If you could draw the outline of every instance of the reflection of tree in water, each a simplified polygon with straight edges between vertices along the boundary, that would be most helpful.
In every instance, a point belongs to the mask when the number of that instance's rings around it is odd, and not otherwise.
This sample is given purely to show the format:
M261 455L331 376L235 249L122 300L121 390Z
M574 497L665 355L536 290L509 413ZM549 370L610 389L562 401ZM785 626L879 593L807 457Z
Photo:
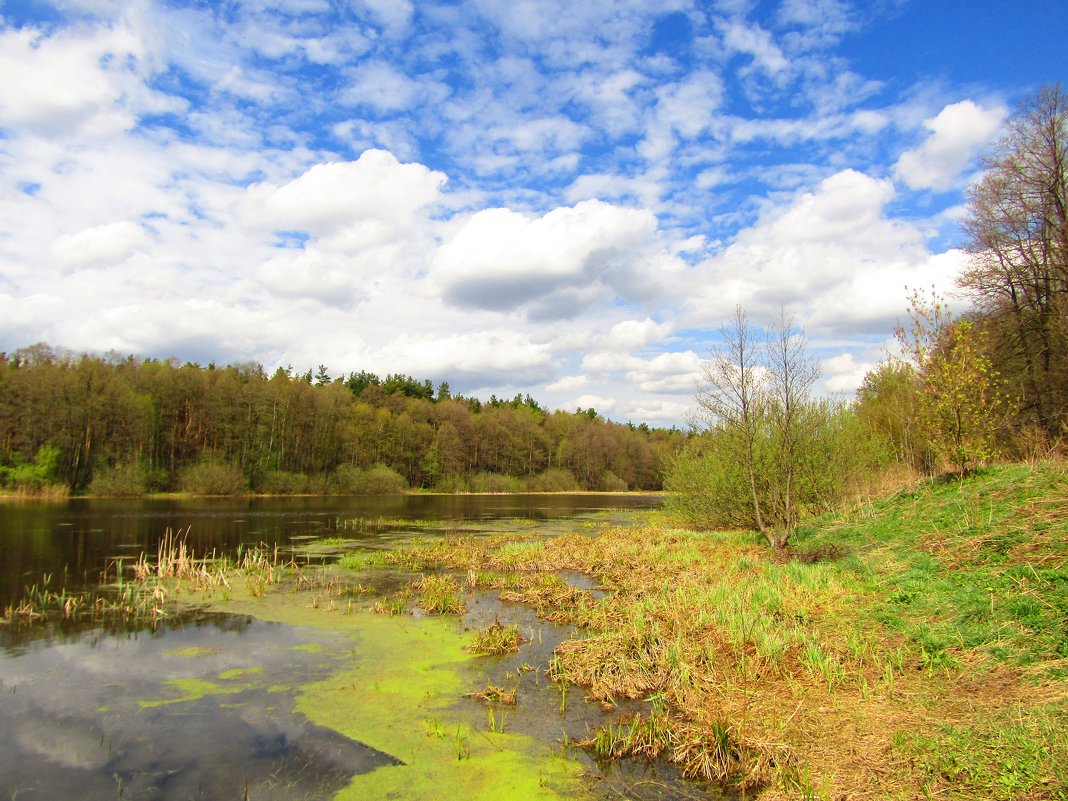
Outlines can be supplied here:
M242 615L234 615L196 610L187 610L169 614L166 620L141 620L107 619L103 620L58 618L24 623L14 622L0 625L0 649L14 656L24 652L33 642L43 646L67 644L76 642L92 647L100 647L101 643L119 637L156 633L163 628L176 629L190 626L197 628L209 627L232 633L242 633L253 623L254 617Z

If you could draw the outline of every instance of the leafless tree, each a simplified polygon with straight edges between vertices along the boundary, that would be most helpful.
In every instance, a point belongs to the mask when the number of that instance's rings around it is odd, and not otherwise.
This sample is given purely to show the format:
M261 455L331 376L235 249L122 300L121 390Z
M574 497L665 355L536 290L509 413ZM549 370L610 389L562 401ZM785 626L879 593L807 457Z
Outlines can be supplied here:
M703 365L703 380L696 397L717 437L721 457L744 465L755 525L773 547L785 547L799 520L797 500L800 467L807 441L813 436L811 390L820 372L806 351L806 340L792 316L781 310L777 323L764 332L755 332L739 305L730 324L721 328L721 342Z
M777 547L782 547L798 524L799 511L795 502L798 467L803 457L802 449L810 439L813 419L810 413L812 388L819 376L819 368L807 352L807 339L803 331L797 327L794 318L781 309L778 321L767 333L766 344L771 421L776 433L778 480L771 483L774 490L772 496L777 512L776 517L780 523L779 529L773 536L782 540L771 542Z
M993 336L995 366L1013 389L1024 419L1055 438L1068 422L1068 96L1059 85L1044 88L1022 107L985 160L987 173L969 195L969 214L964 224L972 263L959 280L980 311L980 322Z
M697 401L708 414L713 425L739 435L729 440L737 452L729 455L744 464L750 488L754 519L759 530L767 535L757 484L757 470L755 450L758 423L763 415L766 402L766 391L763 370L759 362L754 341L754 333L740 304L736 308L732 323L721 328L722 343L710 353L711 358L702 364L703 384L698 388Z

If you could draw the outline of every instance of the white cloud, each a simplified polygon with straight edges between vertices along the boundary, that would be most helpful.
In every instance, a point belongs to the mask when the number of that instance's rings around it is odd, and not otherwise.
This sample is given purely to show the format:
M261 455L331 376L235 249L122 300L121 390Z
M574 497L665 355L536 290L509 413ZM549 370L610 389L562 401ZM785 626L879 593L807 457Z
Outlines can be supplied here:
M654 425L676 425L688 419L693 412L693 406L675 401L660 401L640 400L621 405L617 411L616 416L622 419L637 421L644 421Z
M611 412L617 405L617 400L612 398L608 398L593 394L586 394L576 398L573 405L578 408L595 408L598 413L603 414Z
M643 348L651 342L658 341L669 335L672 329L672 325L668 323L660 324L648 317L643 320L627 320L616 323L602 340L602 346L617 351L629 351Z
M792 307L804 319L827 330L886 331L905 304L905 284L945 263L934 259L926 248L922 231L886 217L885 208L895 195L892 183L846 169L822 180L815 190L797 194L786 206L770 209L756 225L739 232L733 243L698 267L694 275L700 287L689 293L687 323L700 325L723 319L741 302L755 319L771 318L779 306Z
M62 266L74 268L90 265L106 264L121 261L148 244L149 239L143 227L128 221L120 221L85 229L73 234L59 237L50 249L50 256Z
M546 385L545 390L552 392L567 392L588 385L591 380L586 376L581 375L577 376L566 376L551 383Z
M701 358L692 351L662 353L651 359L635 365L626 375L627 380L645 394L656 394L663 393L692 395L701 374L700 368Z
M165 99L145 87L137 70L144 54L142 44L135 35L123 27L62 31L52 35L28 27L0 31L0 127L30 131L40 135L55 136L78 130L98 137L129 130L136 122L136 112L140 110L174 110L186 104L176 99Z
M378 111L395 112L411 108L421 103L442 102L450 93L446 85L432 80L414 80L386 61L373 61L361 65L353 70L350 84L340 97L341 102L348 105L369 106Z
M523 333L500 329L491 329L472 333L404 336L385 348L386 361L404 365L418 375L450 377L457 384L480 386L527 385L544 381L552 371L552 358L546 345L533 342Z
M946 106L934 117L924 121L924 126L930 133L920 146L902 154L895 166L895 175L911 188L942 190L949 188L979 150L990 141L1006 117L1007 111L1002 105L986 108L969 99Z
M820 364L824 386L832 393L852 394L859 387L867 373L877 365L871 362L858 362L853 353L844 353L839 355L822 360Z
M758 24L747 25L738 20L722 21L721 29L725 46L732 52L751 56L753 68L764 72L773 77L783 74L789 69L789 61L776 44L770 32L764 29Z
M239 217L250 228L306 231L317 236L334 233L357 222L372 220L407 220L419 210L435 201L446 179L442 173L432 171L420 164L402 164L389 152L369 149L355 161L318 164L297 178L281 186L266 182L251 186L236 208Z
M645 274L651 251L663 259L663 252L656 252L656 219L648 211L623 208L592 199L569 207L556 208L540 217L532 217L504 208L488 209L475 213L444 243L433 259L432 277L447 299L461 306L501 310L516 309L538 301L547 318L558 308L560 317L574 314L609 288L618 295L632 296L642 284L654 282L658 276Z

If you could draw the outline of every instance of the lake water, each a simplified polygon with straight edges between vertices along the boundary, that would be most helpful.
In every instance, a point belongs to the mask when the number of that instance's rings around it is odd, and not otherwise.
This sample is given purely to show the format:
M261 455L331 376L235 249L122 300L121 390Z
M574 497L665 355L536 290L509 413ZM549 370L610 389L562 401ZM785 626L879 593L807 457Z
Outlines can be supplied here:
M119 559L133 562L142 552L154 557L160 539L167 530L182 531L189 546L200 556L213 552L232 556L240 546L288 546L307 537L331 537L339 525L352 520L422 521L441 520L460 530L468 523L502 520L562 521L607 510L655 508L662 503L659 496L577 494L573 495L415 495L332 497L75 499L60 503L0 502L0 608L23 598L27 588L50 576L50 589L78 590L98 585L101 573ZM404 531L404 526L386 526L384 542ZM379 544L374 537L365 537L368 548Z
M330 676L342 666L376 667L378 646L365 631L342 635L317 628L266 622L252 615L193 613L137 629L43 626L29 630L0 625L0 759L0 797L104 799L329 799L354 777L400 761L395 756L311 722L294 707L302 685ZM348 550L390 547L401 541L459 533L516 531L535 536L627 518L661 503L658 497L589 495L530 496L403 496L376 498L145 499L132 501L72 500L59 504L8 503L0 505L0 596L10 602L49 573L53 590L95 587L103 570L116 561L153 553L165 530L184 531L195 552L235 554L240 548L264 544L307 557L315 540L343 535ZM502 604L493 593L471 595L468 612L456 625L458 631L500 620L520 624L529 640L520 654L472 661L460 669L463 686L478 689L536 666L520 683L520 702L506 725L549 755L560 738L583 738L604 714L574 691L571 703L562 705L559 689L539 676L558 643L576 632L538 620L528 608ZM574 754L596 778L589 797L688 798L695 793L661 765L596 766L579 751ZM467 727L474 746L488 740L484 708L459 694L448 708L449 720ZM353 520L379 523L355 527Z

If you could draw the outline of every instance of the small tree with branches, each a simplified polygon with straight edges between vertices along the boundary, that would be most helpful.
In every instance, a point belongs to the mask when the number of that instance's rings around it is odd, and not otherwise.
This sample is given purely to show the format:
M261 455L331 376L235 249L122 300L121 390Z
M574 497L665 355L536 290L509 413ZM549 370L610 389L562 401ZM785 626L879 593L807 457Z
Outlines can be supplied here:
M722 342L703 364L703 380L696 395L713 437L718 480L744 485L752 523L776 549L786 546L798 523L805 478L806 451L817 428L819 411L811 400L811 390L820 372L806 352L806 338L784 310L773 329L755 333L741 307L737 307L731 324L721 329ZM741 465L742 481L730 478L730 465Z
M979 331L971 321L954 319L946 304L933 290L929 298L916 291L910 297L910 328L897 327L896 335L903 349L912 360L919 376L916 410L918 425L930 448L951 463L962 478L971 465L988 461L997 455L996 436L1005 405L1004 398L998 387L998 374L993 368Z

